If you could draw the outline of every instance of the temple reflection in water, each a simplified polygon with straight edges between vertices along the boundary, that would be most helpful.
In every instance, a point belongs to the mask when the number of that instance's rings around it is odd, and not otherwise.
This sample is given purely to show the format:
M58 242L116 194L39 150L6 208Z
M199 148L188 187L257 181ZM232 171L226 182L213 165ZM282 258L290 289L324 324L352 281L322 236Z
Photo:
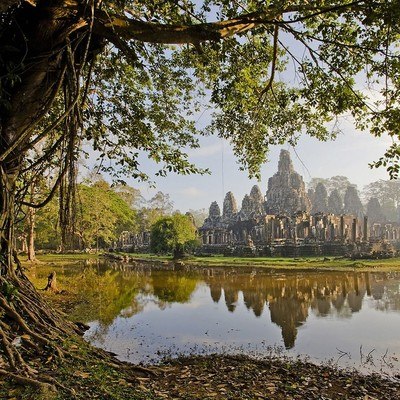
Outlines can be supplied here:
M318 272L314 271L292 272L280 272L268 270L253 270L251 273L228 268L206 268L202 270L176 266L168 270L147 266L130 266L126 264L114 264L112 274L109 269L96 271L88 268L83 273L91 279L82 279L81 273L77 282L81 285L85 282L99 281L102 284L79 288L79 293L89 293L92 300L97 299L102 303L92 307L93 312L87 321L96 319L105 330L119 317L126 318L141 314L149 303L161 310L169 309L175 304L189 304L202 293L205 297L201 299L202 304L218 305L218 315L222 316L224 311L233 316L237 315L236 329L241 329L242 318L246 308L258 320L263 319L274 324L280 328L284 345L288 350L295 346L299 329L311 318L319 320L326 318L342 320L351 318L353 313L359 312L362 308L399 314L400 308L400 272ZM101 291L101 295L96 293L90 291ZM263 340L262 333L259 340ZM199 331L203 328L200 324Z
M330 315L334 315L339 318L346 318L361 310L363 299L367 296L374 300L376 309L394 309L399 310L400 298L398 287L398 283L391 282L392 274L354 273L346 273L310 274L303 275L299 274L285 274L281 276L258 276L248 279L243 275L217 275L206 278L206 282L210 289L210 293L214 302L219 303L223 298L229 311L234 312L237 306L241 291L245 306L253 312L256 317L262 317L265 308L269 308L271 321L281 328L284 344L287 349L294 347L299 327L305 323L311 311L316 317L326 317Z

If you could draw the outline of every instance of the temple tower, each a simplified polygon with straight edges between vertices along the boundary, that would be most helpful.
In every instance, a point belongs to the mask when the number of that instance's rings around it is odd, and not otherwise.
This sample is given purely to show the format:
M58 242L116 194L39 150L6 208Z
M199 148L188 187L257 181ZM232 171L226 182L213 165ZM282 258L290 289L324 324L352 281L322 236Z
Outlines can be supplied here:
M223 218L225 219L229 219L233 217L238 211L236 200L232 192L230 190L226 195L223 204Z
M301 175L294 171L293 165L290 157L290 153L286 150L281 150L278 168L278 172L271 177L268 182L268 189L266 193L266 212L270 214L282 214L291 215L299 211L309 212L311 208L311 205L305 189L305 184Z

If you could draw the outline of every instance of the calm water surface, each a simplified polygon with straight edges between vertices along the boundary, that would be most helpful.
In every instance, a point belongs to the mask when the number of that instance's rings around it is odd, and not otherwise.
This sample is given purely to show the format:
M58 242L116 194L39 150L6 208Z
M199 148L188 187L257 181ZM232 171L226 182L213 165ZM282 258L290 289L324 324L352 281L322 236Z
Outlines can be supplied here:
M85 319L91 327L84 337L95 345L116 353L120 359L132 362L154 362L167 355L222 352L243 353L262 357L276 352L292 356L303 355L316 362L331 360L341 366L350 366L365 371L400 371L400 273L310 272L283 272L265 271L239 272L227 269L205 269L201 271L178 269L162 270L145 266L124 266L115 264L111 266L86 267L76 271L78 290L89 298L75 311L75 318Z

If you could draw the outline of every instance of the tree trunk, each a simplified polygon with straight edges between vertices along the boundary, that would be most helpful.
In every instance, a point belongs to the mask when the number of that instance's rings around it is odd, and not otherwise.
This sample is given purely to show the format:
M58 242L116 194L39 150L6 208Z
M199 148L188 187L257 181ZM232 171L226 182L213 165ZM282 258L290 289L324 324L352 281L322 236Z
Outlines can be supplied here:
M16 174L15 169L7 168L6 164L0 164L0 243L0 276L8 275L14 277L13 258L14 247L15 215L16 208L15 201L15 196Z
M46 291L51 291L55 293L57 293L59 292L57 287L56 272L54 271L48 275L48 281L46 287L43 289Z
M34 208L30 207L28 211L28 220L29 224L28 237L28 261L32 262L36 262L35 245L35 229L36 215L36 211Z
M16 191L17 163L12 168L4 162L0 164L0 304L0 355L5 366L0 375L5 375L9 374L9 378L18 381L26 381L37 387L54 388L54 382L52 378L30 367L29 363L39 359L44 367L47 358L56 356L63 357L62 344L62 336L69 335L80 331L77 327L64 319L47 305L23 273L15 248L14 233L16 210L15 195ZM13 346L15 340L21 342L20 346Z

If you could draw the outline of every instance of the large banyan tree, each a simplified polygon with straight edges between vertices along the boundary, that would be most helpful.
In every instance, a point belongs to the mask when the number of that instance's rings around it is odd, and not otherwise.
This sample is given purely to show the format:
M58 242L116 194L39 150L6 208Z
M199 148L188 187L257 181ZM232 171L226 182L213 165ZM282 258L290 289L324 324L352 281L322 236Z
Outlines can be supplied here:
M198 145L196 134L213 133L229 140L243 167L255 176L265 159L270 145L295 142L299 134L304 133L325 140L336 136L337 118L350 114L357 127L377 136L388 134L393 138L393 145L372 166L385 165L393 178L398 174L400 118L398 98L400 87L399 35L400 5L399 0L325 0L308 2L297 0L221 0L217 1L165 0L146 1L126 0L1 0L0 5L0 358L0 373L25 382L52 381L28 366L26 360L39 348L44 358L50 352L63 353L56 341L65 334L70 334L78 328L64 321L43 302L23 273L14 247L16 218L22 206L37 208L47 203L56 193L60 200L60 219L66 239L74 218L74 188L76 180L76 163L82 151L94 151L103 170L116 177L126 174L142 179L148 179L139 162L144 154L159 165L159 176L168 172L189 173L200 172L186 157L185 150ZM35 179L50 169L53 177L48 193L34 204L27 194ZM212 115L210 124L200 132L195 120L209 108ZM20 346L13 345L16 336L21 339Z

